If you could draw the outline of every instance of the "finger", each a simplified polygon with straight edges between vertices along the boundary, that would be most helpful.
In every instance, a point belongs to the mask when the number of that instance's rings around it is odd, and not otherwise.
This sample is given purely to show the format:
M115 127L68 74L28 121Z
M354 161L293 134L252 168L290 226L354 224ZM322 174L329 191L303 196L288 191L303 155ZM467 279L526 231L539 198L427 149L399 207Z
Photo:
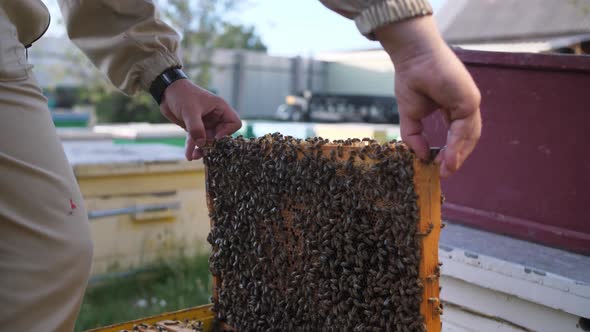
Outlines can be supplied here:
M446 150L446 146L443 146L437 155L434 161L435 164L441 164L444 158L443 157Z
M455 120L450 125L447 137L447 145L443 152L442 150L441 175L443 177L447 177L459 169L464 162L474 149L481 135L481 119L479 109L478 109L465 119Z
M196 142L192 138L188 132L186 136L185 151L185 156L187 160L192 161L193 159L194 152L196 147Z
M241 128L242 125L241 122L237 122L239 123L222 123L217 126L215 138L219 139L225 136L230 135L234 133Z
M231 135L242 127L242 123L239 117L235 111L226 103L222 103L219 107L219 109L222 113L221 120L217 125L215 129L216 133L215 138L219 138L223 137L227 135Z
M427 160L429 157L429 145L426 139L423 135L423 125L420 119L414 119L406 115L407 113L400 112L400 131L403 141L407 143L409 147L413 149L416 154L420 159Z
M197 148L193 150L193 154L192 156L193 160L197 160L202 158L204 155L203 151L202 149L197 147Z
M189 135L196 145L200 147L204 145L207 138L205 128L200 112L185 112L189 114L185 117L184 121L186 125L186 129Z
M448 111L441 109L438 110L442 115L443 122L445 123L445 128L449 128L451 124L450 116ZM447 147L446 145L441 148L434 161L434 163L441 165L443 161L444 152L445 152Z

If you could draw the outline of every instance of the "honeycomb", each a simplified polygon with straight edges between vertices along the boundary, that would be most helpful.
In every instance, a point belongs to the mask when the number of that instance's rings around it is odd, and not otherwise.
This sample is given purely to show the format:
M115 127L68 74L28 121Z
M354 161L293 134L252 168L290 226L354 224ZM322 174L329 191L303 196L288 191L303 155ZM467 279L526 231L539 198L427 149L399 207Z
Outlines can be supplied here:
M303 140L277 134L251 139L225 137L215 141L206 149L207 193L212 228L207 240L212 246L210 269L215 279L213 301L217 318L233 329L244 331L426 331L422 309L424 280L420 278L421 242L423 235L417 226L420 217L414 181L414 155L404 143L394 141L383 145L369 139L329 140L318 138Z

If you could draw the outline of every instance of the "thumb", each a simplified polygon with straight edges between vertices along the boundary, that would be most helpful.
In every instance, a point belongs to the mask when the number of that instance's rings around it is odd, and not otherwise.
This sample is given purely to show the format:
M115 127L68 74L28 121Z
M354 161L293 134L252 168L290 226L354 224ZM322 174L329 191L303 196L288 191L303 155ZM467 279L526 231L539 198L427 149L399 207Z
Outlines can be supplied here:
M481 119L479 109L475 109L477 110L465 118L452 121L447 136L447 142L446 149L443 150L441 154L441 177L447 177L461 167L461 166L474 149L481 134Z

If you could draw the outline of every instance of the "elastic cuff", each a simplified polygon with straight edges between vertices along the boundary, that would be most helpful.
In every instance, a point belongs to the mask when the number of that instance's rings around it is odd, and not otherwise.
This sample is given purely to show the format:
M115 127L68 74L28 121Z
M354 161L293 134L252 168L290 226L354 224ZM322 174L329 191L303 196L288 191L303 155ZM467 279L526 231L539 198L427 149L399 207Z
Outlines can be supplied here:
M145 59L140 65L142 72L140 76L140 82L141 88L145 91L149 91L150 86L157 77L166 70L173 67L182 67L182 63L178 57L174 55L167 53L159 53L158 56L153 57Z
M415 17L422 16L431 15L433 12L432 8L427 0L385 0L371 6L364 10L355 18L355 22L360 32L372 40L376 40L372 32L379 27L388 24Z

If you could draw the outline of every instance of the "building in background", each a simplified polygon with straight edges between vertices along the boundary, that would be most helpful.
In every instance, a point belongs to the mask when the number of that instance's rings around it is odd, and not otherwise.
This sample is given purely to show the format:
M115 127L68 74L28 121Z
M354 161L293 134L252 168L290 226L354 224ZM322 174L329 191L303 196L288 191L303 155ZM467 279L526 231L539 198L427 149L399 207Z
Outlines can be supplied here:
M488 0L469 1L465 0L452 0L447 2L436 15L439 28L445 39L448 43L466 49L490 51L517 52L528 52L537 53L542 52L576 54L590 54L590 2L577 0L560 1L550 0L504 0L500 1Z
M390 62L380 58L378 53L375 58L367 59L371 52L359 52L327 54L315 59L295 57L272 56L262 52L239 50L217 49L211 57L211 81L209 89L229 102L240 114L243 118L274 118L277 107L283 103L287 95L310 91L316 93L391 96L393 87L393 69ZM104 78L66 37L44 37L33 45L29 52L29 60L35 67L35 73L40 85L46 92L52 106L56 108L68 108L74 99L77 90L91 85ZM185 70L190 74L199 67L189 67ZM199 50L184 50L196 56Z
M326 92L337 94L360 94L369 95L388 96L393 93L394 81L394 69L391 61L388 55L381 48L375 49L340 52L328 52L319 54L314 58L326 62L327 72Z

